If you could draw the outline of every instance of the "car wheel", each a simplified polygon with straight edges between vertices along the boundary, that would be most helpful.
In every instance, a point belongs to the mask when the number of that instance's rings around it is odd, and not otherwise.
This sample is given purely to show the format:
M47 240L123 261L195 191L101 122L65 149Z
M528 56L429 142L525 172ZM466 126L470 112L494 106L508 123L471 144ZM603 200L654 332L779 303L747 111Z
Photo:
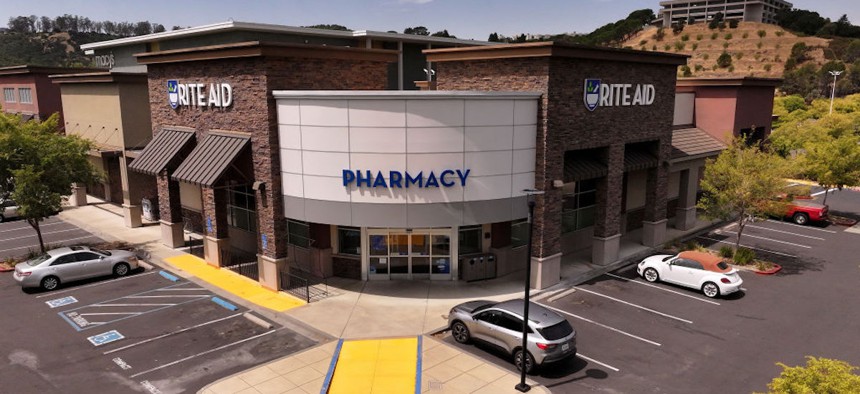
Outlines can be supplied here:
M522 360L523 358L523 354L525 354L525 371L528 375L533 371L535 364L534 358L529 352L525 352L521 349L517 349L514 355L514 361L515 365L519 371L523 371L523 364Z
M48 276L44 278L43 278L40 285L42 289L49 291L56 289L59 286L60 282L58 278L54 276Z
M130 269L129 265L125 263L119 263L114 266L113 271L114 275L119 277L127 275L129 273Z
M702 291L704 295L710 298L714 298L718 296L720 293L719 287L714 283L712 282L705 282L702 287Z
M453 339L459 343L464 344L470 341L470 332L468 328L465 324L459 321L455 321L451 326Z
M659 275L655 268L647 268L643 273L643 276L647 282L657 282L659 279Z
M804 225L808 223L809 219L808 215L804 213L795 213L793 217L793 221L797 224L800 225Z

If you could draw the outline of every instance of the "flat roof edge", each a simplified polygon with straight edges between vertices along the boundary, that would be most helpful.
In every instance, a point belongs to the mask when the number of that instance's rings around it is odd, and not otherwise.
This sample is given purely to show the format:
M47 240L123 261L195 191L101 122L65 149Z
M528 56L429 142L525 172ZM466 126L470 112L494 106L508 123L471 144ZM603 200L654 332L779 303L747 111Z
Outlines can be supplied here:
M507 92L485 91L327 91L323 90L313 91L287 90L273 90L272 95L277 99L299 99L303 98L314 99L342 99L346 98L355 99L394 99L398 98L407 99L463 99L467 98L476 99L532 99L541 98L542 92Z
M437 62L532 57L557 57L578 58L598 60L617 61L657 64L684 65L690 56L686 55L618 48L599 47L550 41L536 42L487 46L430 49L421 51L427 56L429 61Z

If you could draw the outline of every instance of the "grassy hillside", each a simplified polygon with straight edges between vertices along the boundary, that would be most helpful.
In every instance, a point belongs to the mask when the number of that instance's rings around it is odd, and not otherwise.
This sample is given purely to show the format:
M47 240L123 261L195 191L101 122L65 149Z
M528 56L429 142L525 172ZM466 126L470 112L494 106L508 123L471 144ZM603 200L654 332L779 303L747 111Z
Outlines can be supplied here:
M119 37L100 33L61 32L55 33L31 33L5 32L0 34L0 67L21 65L56 66L62 67L91 66L91 58L83 54L80 45L91 42L113 39Z
M679 53L690 55L688 63L692 77L735 77L750 76L779 78L783 76L786 61L790 57L792 48L797 42L802 42L812 49L806 54L809 58L808 63L814 64L818 67L827 62L825 52L830 40L816 37L800 37L775 25L750 22L741 22L737 28L709 29L706 23L687 26L678 34L673 33L671 28L662 29L662 39L658 28L652 27L646 29L624 42L623 46L643 50ZM718 60L724 52L731 56L731 65L724 67L718 66Z

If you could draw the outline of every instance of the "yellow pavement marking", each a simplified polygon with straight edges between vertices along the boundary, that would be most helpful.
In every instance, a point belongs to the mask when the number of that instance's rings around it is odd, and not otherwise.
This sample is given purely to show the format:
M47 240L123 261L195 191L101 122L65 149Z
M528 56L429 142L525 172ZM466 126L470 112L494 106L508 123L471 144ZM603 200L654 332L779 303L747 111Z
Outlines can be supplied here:
M306 304L302 300L279 292L275 292L264 288L260 285L231 272L213 267L198 257L188 254L167 258L164 261L232 294L255 304L276 311L281 312Z
M329 390L330 394L349 393L415 393L418 338L409 338L374 340L358 340L344 341L336 365Z

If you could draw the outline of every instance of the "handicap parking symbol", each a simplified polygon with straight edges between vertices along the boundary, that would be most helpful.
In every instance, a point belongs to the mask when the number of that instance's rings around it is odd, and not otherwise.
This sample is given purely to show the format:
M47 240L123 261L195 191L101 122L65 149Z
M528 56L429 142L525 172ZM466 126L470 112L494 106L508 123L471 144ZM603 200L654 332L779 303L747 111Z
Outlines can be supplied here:
M62 306L68 305L70 304L77 303L78 301L75 297L70 296L48 301L46 301L46 304L52 308L56 308Z
M95 346L100 346L112 342L123 339L125 337L116 330L112 330L101 334L99 334L86 338Z

